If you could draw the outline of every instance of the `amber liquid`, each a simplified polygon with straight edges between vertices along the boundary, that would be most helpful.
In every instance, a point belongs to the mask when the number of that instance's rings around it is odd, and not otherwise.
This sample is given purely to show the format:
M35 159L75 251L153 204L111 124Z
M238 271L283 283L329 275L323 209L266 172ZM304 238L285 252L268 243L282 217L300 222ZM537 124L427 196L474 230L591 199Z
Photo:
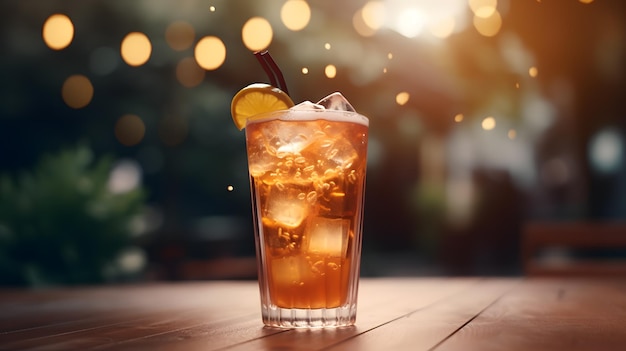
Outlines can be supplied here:
M272 304L281 308L332 308L344 305L352 287L351 280L358 279L358 257L360 253L360 238L355 239L355 233L360 233L365 177L367 138L368 127L363 124L322 120L298 121L274 120L250 124L246 128L248 155L257 230L257 247L261 265L259 272Z

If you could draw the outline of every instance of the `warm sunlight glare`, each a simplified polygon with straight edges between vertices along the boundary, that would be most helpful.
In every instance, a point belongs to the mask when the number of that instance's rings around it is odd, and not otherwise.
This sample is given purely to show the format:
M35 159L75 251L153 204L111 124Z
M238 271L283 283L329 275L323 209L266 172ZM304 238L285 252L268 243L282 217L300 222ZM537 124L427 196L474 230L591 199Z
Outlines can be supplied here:
M456 23L454 17L447 17L449 18L444 18L437 22L430 25L429 28L430 32L436 37L444 39L450 36L454 31Z
M482 35L488 37L492 37L498 34L501 28L502 24L502 19L500 14L498 11L494 11L491 16L487 17L482 17L475 15L473 21L474 26L477 31Z

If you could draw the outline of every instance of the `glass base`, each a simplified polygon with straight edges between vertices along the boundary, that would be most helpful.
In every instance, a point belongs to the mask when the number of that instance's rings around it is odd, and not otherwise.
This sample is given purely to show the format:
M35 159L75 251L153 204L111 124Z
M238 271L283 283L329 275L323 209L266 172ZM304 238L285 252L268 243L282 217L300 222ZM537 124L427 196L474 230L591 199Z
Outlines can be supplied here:
M350 326L354 325L356 318L356 304L333 308L311 309L291 309L262 305L262 313L263 323L267 326L285 328L329 328Z

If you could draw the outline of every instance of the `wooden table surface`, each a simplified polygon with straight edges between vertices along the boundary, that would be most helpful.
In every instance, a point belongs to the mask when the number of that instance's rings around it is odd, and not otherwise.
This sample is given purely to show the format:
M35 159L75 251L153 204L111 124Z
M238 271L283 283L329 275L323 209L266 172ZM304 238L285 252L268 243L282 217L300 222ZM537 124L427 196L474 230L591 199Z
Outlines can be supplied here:
M381 278L361 280L357 324L353 327L321 330L277 329L262 327L257 286L255 281L221 281L168 283L45 290L0 290L0 350L9 350L323 350L603 350L626 350L626 279L555 279L491 278Z

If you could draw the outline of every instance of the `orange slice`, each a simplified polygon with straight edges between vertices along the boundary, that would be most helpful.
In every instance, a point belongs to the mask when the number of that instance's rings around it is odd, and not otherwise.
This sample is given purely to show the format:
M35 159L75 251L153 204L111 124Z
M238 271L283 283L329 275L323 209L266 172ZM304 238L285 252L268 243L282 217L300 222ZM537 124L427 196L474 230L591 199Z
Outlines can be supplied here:
M264 83L253 83L240 90L233 98L231 104L231 114L234 122L239 130L244 129L247 121L255 116L268 112L287 109L293 106L294 104L290 97L280 89Z

